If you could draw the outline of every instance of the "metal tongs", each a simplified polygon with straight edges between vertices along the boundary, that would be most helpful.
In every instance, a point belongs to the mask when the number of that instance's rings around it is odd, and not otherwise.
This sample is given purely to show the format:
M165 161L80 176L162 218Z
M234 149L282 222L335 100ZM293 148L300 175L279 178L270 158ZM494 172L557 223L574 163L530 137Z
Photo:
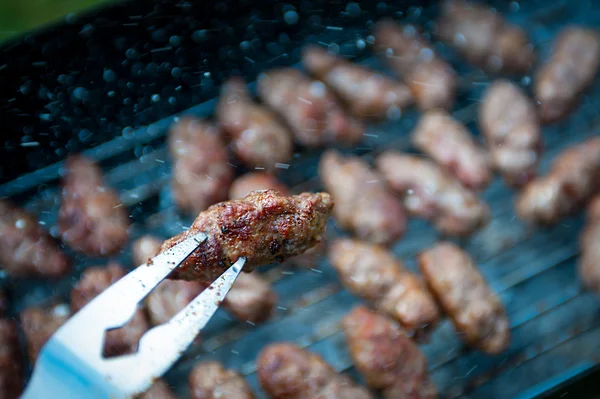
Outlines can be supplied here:
M212 317L239 274L245 262L245 258L241 258L168 322L150 329L142 336L137 353L104 359L102 355L105 331L122 327L132 318L142 300L195 250L208 236L201 232L151 259L146 265L141 265L104 291L78 312L51 337L40 352L31 380L22 398L27 399L53 398L72 399L117 399L130 398L145 391L174 364Z

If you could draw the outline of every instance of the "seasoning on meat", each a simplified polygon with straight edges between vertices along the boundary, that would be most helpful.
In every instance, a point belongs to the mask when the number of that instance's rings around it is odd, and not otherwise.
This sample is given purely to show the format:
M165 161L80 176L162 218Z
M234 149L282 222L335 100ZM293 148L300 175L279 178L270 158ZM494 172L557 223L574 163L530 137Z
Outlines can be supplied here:
M539 114L543 122L552 122L560 119L567 114L576 105L579 95L592 84L600 64L600 36L596 30L575 26L568 26L560 32L554 42L552 56L539 70L534 81L533 91L539 104Z
M139 399L176 399L175 395L166 383L162 380L157 380L145 393L141 395Z
M329 260L336 270L345 287L353 293L370 302L378 310L399 322L406 329L410 335L422 336L438 323L440 316L436 303L421 279L407 270L401 261L396 259L390 252L379 246L349 239L339 239L333 243L329 251Z
M487 223L490 218L490 212L488 207L475 193L461 185L455 178L447 173L432 161L419 156L403 154L395 151L387 151L378 156L375 163L379 171L388 183L390 187L400 195L408 212L413 215L430 220L443 234L464 236L470 234Z
M290 197L283 196L272 189L253 193L241 199L228 201L216 204L198 215L190 229L164 242L160 251L164 251L193 235L203 232L208 233L208 239L203 243L171 274L170 278L197 281L211 282L241 257L246 257L244 271L249 272L258 266L274 262L282 262L286 259L302 253L322 240L323 234L334 203L330 195L326 193L304 193Z
M268 190L274 190L283 195L289 195L289 191L285 184L269 173L265 172L250 172L252 173L247 173L235 179L229 190L229 199L239 199L244 197L253 191Z
M437 398L437 390L429 378L426 358L419 348L396 322L384 316L371 311L362 306L357 306L343 319L343 327L350 353L356 367L371 388L381 391L384 397L388 399L407 399L411 398L430 399Z
M226 369L220 364L216 362L204 362L196 365L190 373L189 377L190 395L190 399L254 399L255 397L250 388L242 376L235 371Z
M565 150L554 160L550 170L545 176L540 176L527 185L522 191L517 200L516 207L518 215L527 221L545 224L551 224L579 210L590 197L600 189L600 137L594 137L575 145Z
M229 79L224 85L221 91L221 96L216 111L218 120L225 131L232 139L232 149L242 162L251 168L260 167L270 170L274 169L277 163L285 163L292 157L293 145L291 132L279 121L274 113L264 106L254 103L242 78L235 77Z
M510 73L523 74L528 72L535 62L535 51L525 31L520 27L507 23L503 17L495 10L483 4L464 0L447 0L442 7L442 15L438 24L438 31L441 38L459 52L470 62L483 68L491 73Z
M581 252L578 265L579 275L583 285L600 294L600 195L597 194L590 202L587 208L586 220L586 224L580 236L580 246Z
M213 126L205 121L189 118L183 118L171 128L168 138L169 151L174 161L172 183L173 197L178 207L188 212L197 213L205 210L211 205L227 198L228 190L234 176L234 169L228 162L228 156L226 148L220 137L220 132Z
M516 84L506 80L497 80L488 88L479 111L479 121L494 166L503 176L509 186L521 187L533 179L536 174L536 169L542 150L542 138L540 125L534 104Z
M63 239L73 250L92 256L107 256L117 253L125 244L128 238L128 231L129 223L127 210L120 201L118 194L106 185L103 178L101 169L91 161L80 155L73 155L66 159L66 174L63 180L62 203L58 218L58 225Z
M450 109L454 102L457 83L457 76L451 66L437 55L432 45L423 38L416 27L412 25L400 25L389 19L384 19L376 24L374 32L376 49L392 69L401 77L411 90L419 109L426 110L436 108Z
M66 304L59 304L51 307L31 307L24 310L21 314L20 319L27 346L27 352L31 364L35 363L42 348L48 340L69 318L71 314L70 307Z
M112 263L104 267L88 267L83 273L79 282L75 284L71 291L71 307L73 312L77 312L111 285L123 277L126 273L124 269L118 264ZM104 352L104 356L108 357L121 355L135 352L141 337L150 327L143 309L139 309L128 323L121 328L113 330L107 331Z
M261 353L257 362L258 375L262 388L274 399L312 399L316 398L331 399L369 399L374 398L367 390L357 384L348 377L337 372L319 356L290 343L278 343L267 346Z
M364 161L357 157L345 157L334 151L328 151L322 156L319 167L319 175L327 191L331 193L336 202L336 206L333 211L336 220L339 225L353 233L361 239L380 244L390 244L397 240L403 235L406 228L406 217L402 204L386 186L383 178L370 168Z
M353 145L361 141L364 130L364 126L344 111L333 95L323 82L310 79L297 70L290 68L272 70L261 76L258 82L258 89L263 101L280 114L290 127L297 142L305 146L312 147L326 146L334 144Z
M433 110L427 112L422 116L411 137L413 144L419 149L445 168L452 174L456 176L466 187L477 190L485 188L492 179L489 156L486 150L476 142L474 138L464 125L455 119L444 110Z
M351 113L359 118L383 118L396 115L400 117L402 110L412 104L412 95L410 89L404 84L382 74L364 67L354 64L330 53L326 50L315 46L310 46L303 51L303 64L314 76L329 86L348 106Z
M5 399L18 399L23 389L23 371L22 358L20 350L17 325L16 321L5 319L0 319L0 398Z
M59 277L70 271L71 263L67 256L63 253L58 244L47 231L42 228L34 216L4 200L0 200L0 267L9 274L16 277Z
M432 292L436 297L441 306L451 319L458 333L465 342L490 354L498 354L505 350L510 342L510 331L509 324L505 310L500 300L490 289L471 257L459 247L449 242L440 242L417 256L419 266Z
M240 275L223 301L223 306L240 320L258 323L268 319L272 312L277 301L277 295L269 283L256 273ZM196 281L172 280L164 280L147 296L146 305L150 320L153 325L163 324L172 318L206 288L208 284ZM134 243L133 252L136 264L142 264L158 253L162 242L157 238L150 236L143 236Z

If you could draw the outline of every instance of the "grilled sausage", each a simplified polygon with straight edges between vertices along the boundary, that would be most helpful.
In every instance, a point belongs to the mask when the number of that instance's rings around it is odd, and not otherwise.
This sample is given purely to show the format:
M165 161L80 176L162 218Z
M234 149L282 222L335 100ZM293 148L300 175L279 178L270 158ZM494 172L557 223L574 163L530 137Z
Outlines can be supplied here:
M68 304L59 304L48 308L32 307L25 309L21 314L20 319L27 346L27 352L31 365L35 363L42 348L51 336L69 319L71 312Z
M587 207L586 224L580 236L580 246L581 252L578 267L579 275L583 285L600 294L600 195L596 195Z
M34 216L6 201L0 199L0 262L2 269L12 276L19 277L58 277L67 273L70 269L71 263L67 256L63 253L58 244L47 231L42 228Z
M229 187L234 177L234 169L228 162L228 157L226 148L220 137L219 131L208 122L189 118L183 118L170 129L168 139L169 151L174 161L172 183L173 196L177 206L184 210L195 214L203 211L213 204L226 199Z
M457 76L451 66L437 55L432 45L423 38L416 27L411 25L399 25L388 19L384 19L376 24L374 32L376 49L391 68L401 77L411 90L417 105L420 109L425 110L436 108L450 109L454 102L457 83Z
M423 152L428 155L458 178L466 187L477 190L485 188L492 179L492 174L488 155L484 148L477 144L474 138L464 125L455 119L444 110L432 110L423 115L412 134L411 138L414 145Z
M290 127L297 142L307 147L316 147L334 144L353 145L359 142L363 138L364 126L352 117L346 114L330 91L322 82L310 79L295 69L287 68L267 72L258 80L258 90L263 101L281 115Z
M22 358L19 345L18 331L16 322L6 319L0 319L0 398L5 399L18 399L23 389L23 371Z
M496 73L507 73L524 74L532 67L535 61L535 51L525 31L519 27L506 22L504 18L493 9L483 4L462 0L447 0L442 7L442 15L438 24L438 31L440 36L445 42L453 47L470 62L483 68L489 72Z
M375 163L379 171L392 189L400 195L408 212L413 215L430 220L443 234L464 236L470 234L487 223L490 217L489 207L473 192L462 186L459 182L433 162L420 156L402 154L394 151L387 151L378 156Z
M293 145L291 132L279 121L274 113L265 107L253 102L243 79L235 77L229 79L223 86L219 103L216 111L218 120L225 131L232 139L232 149L242 162L251 168L260 167L270 170L274 169L277 163L285 163L292 157Z
M452 320L456 329L462 338L469 344L489 354L498 354L505 350L510 342L510 331L508 319L503 305L498 297L492 292L477 268L472 258L458 246L447 242L440 242L417 256L419 266L431 291L437 298L439 303Z
M347 61L340 57L335 56L316 46L312 46L305 49L303 55L303 64L315 77L329 86L348 106L351 113L359 118L384 118L389 115L400 115L402 110L412 104L412 95L410 89L404 84L382 74Z
M266 190L268 189L277 191L283 195L289 195L289 191L285 184L278 180L277 178L270 174L265 172L250 172L252 173L247 173L235 179L229 190L229 199L239 199L244 197L253 191Z
M440 317L437 306L422 280L412 273L408 271L400 260L395 259L393 255L385 249L376 245L348 239L339 239L332 244L329 251L329 260L336 270L345 287L353 293L370 302L378 310L399 322L411 335L415 334L422 335L437 324Z
M89 267L83 273L79 282L75 284L71 291L71 307L73 312L77 312L103 291L120 279L126 274L124 269L118 264L112 263L104 267ZM148 330L149 326L146 316L142 309L139 309L128 323L121 328L107 331L104 350L104 356L109 357L136 352L140 337Z
M272 190L266 190L252 193L242 199L223 202L212 206L204 212L199 214L190 229L164 242L161 251L168 249L191 236L203 232L208 233L208 239L203 243L171 274L170 278L194 281L212 281L221 274L241 257L246 257L245 272L251 272L255 267L277 261L281 262L288 258L300 254L321 241L330 214L334 204L330 195L325 193L304 193L290 197L285 197Z
M534 104L518 86L508 80L500 80L493 83L487 90L479 111L479 122L487 144L494 167L503 175L505 180L510 186L521 187L533 179L536 174L536 169L542 150L542 138L540 125Z
M106 256L115 254L124 246L128 238L128 231L129 223L127 210L120 201L118 194L107 186L103 179L101 169L89 160L80 155L72 155L66 161L66 174L63 180L62 203L58 218L58 225L63 239L73 250L92 256Z
M258 358L257 365L259 380L264 390L274 399L369 399L374 398L367 390L359 386L348 377L338 373L319 356L290 343L278 343L270 345L263 350Z
M231 312L239 320L257 323L266 320L271 314L278 299L277 295L269 283L256 273L240 275L223 301L223 306ZM146 305L151 323L155 325L167 322L204 290L208 284L202 282L178 280L164 280L147 296ZM155 237L143 236L134 243L133 251L135 262L141 264L158 253L162 242Z
M547 175L536 178L524 188L517 200L516 207L519 216L527 221L545 224L551 224L579 210L584 203L596 192L600 189L600 137L594 137L575 145L565 150L554 160L551 168Z
M362 306L357 306L343 319L343 327L350 353L357 369L371 388L381 391L386 399L428 399L437 397L437 390L429 378L427 367L427 359L416 344L410 339L400 325L385 316L373 312Z
M176 399L175 395L166 383L162 380L157 380L145 393L141 395L139 399Z
M247 383L240 374L235 371L226 369L220 364L216 362L205 362L199 364L194 367L189 376L190 395L191 399L254 399L255 397Z
M389 191L381 177L359 158L355 157L345 157L334 151L329 151L322 156L319 167L319 175L326 190L332 194L337 204L333 211L336 220L339 225L355 234L358 238L380 244L391 244L403 235L406 227L406 219L405 212L399 200Z
M586 88L592 84L600 64L600 37L597 31L577 26L570 26L563 29L555 40L551 58L540 68L534 81L533 91L539 104L539 114L543 122L551 122L556 121L567 115L577 102L579 96Z

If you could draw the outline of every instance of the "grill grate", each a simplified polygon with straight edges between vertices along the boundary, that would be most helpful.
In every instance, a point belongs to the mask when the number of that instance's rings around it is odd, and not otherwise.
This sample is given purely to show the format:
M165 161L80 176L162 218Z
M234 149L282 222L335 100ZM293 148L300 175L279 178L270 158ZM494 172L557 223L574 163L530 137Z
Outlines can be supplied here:
M541 389L546 389L600 362L600 323L599 302L590 294L581 291L575 272L578 250L577 236L582 224L582 216L571 218L552 228L536 231L516 219L512 207L513 195L497 178L483 195L493 211L493 222L469 239L459 241L474 257L494 290L500 294L511 320L512 339L510 348L501 355L490 357L464 347L447 319L434 332L430 343L421 346L428 358L433 379L444 395L482 398L523 396L532 397ZM236 322L221 310L203 333L203 341L189 351L167 377L176 387L181 397L187 397L187 374L198 360L214 359L242 372L256 391L260 392L255 371L255 358L266 344L283 340L293 341L320 354L338 370L356 375L339 326L340 320L358 300L341 287L333 270L323 258L312 270L301 271L280 267L269 267L264 272L280 296L276 315L265 324L257 326ZM102 161L108 182L119 190L134 219L133 236L149 232L165 237L179 233L191 223L191 219L176 213L169 191L170 164L162 141L172 117L131 133L130 138L119 138L89 150L87 154ZM582 2L567 4L563 1L556 1L537 9L543 2L529 2L509 17L527 28L535 44L547 53L549 44L567 16L570 21L600 26L600 9ZM59 203L56 177L60 163L43 168L0 186L0 194L18 198L31 198L27 206L49 226L54 226ZM563 123L545 128L546 151L540 169L546 170L554 156L567 146L597 133L600 126L600 92L598 84L592 94L586 97L575 114ZM74 255L77 267L72 276L55 283L10 281L11 296L15 299L13 313L56 296L67 296L73 280L86 266L107 262ZM418 118L418 112L410 111L398 122L370 126L363 146L352 150L368 159L383 148L408 149L408 134ZM476 132L475 118L479 99L490 79L467 69L442 50L461 72L461 108L453 114ZM320 152L299 153L288 169L281 169L282 179L298 191L319 189L316 168ZM430 226L420 220L411 220L406 238L395 244L394 252L415 271L414 255L440 237ZM188 111L199 116L210 116L214 105L213 99ZM143 148L140 159L133 158L132 149L149 143L154 145ZM379 69L378 61L371 58L361 62ZM331 237L342 234L333 224L328 232ZM130 253L119 255L124 264L128 264ZM33 188L40 184L45 186L33 195Z

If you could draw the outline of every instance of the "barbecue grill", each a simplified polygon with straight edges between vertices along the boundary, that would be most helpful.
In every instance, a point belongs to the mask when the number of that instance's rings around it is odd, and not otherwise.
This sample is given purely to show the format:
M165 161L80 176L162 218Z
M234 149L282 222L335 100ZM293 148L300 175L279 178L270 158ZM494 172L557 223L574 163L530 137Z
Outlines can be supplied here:
M61 23L6 44L0 53L0 110L4 143L0 150L0 197L10 197L40 217L54 235L59 201L58 177L66 152L80 151L101 163L108 183L118 190L133 219L132 240L145 232L168 238L188 227L193 219L175 210L169 187L171 166L164 142L167 129L180 112L210 118L220 83L231 74L241 74L250 82L268 68L298 64L301 47L309 42L324 45L357 62L377 69L384 68L369 50L371 25L382 16L421 23L431 32L436 11L436 2L422 2L420 8L402 2L336 3L324 1L256 2L248 1L201 4L190 1L132 1L112 5L83 16L69 16ZM600 300L580 287L575 270L582 216L572 217L551 228L535 229L516 219L513 209L513 194L498 177L483 195L494 213L491 223L470 238L456 241L472 254L494 291L500 294L510 318L512 337L510 348L499 356L488 356L463 346L448 319L441 323L427 344L421 346L429 361L431 375L443 396L483 398L532 397L577 392L568 383L594 380L588 376L600 362ZM188 351L166 377L180 397L187 397L187 374L198 360L217 360L245 375L259 397L264 397L257 380L255 358L266 344L287 340L318 353L336 369L361 380L354 369L338 322L360 300L344 290L325 258L306 271L283 265L263 269L280 297L276 314L264 324L239 323L220 310L202 334L203 340ZM600 8L592 1L534 0L526 2L498 2L497 7L509 20L525 27L544 59L558 30L568 22L600 27ZM566 121L544 128L545 152L540 168L543 173L561 149L600 132L600 91L597 84ZM71 253L76 267L72 274L57 282L4 279L15 315L26 307L66 297L75 278L88 266L107 262ZM482 93L491 78L460 60L451 50L438 43L436 48L460 73L460 90L453 114L477 134L476 115ZM408 136L420 113L411 108L394 121L370 125L361 146L344 150L370 159L384 149L410 150ZM298 149L291 164L280 165L280 177L297 192L320 189L316 168L321 151ZM425 221L411 220L406 236L392 250L415 271L414 255L441 237ZM332 237L345 234L332 223L327 234ZM517 81L528 90L532 78L528 75ZM131 265L128 251L118 255L124 265Z

